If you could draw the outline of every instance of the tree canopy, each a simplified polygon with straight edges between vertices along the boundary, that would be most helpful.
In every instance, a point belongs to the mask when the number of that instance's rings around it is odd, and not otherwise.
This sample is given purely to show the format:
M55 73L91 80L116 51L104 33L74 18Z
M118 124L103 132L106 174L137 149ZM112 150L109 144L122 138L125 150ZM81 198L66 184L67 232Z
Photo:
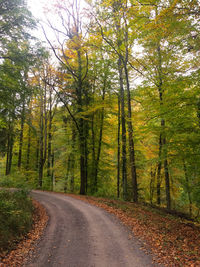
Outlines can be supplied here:
M156 205L189 213L193 217L199 217L200 191L200 126L199 55L199 22L200 18L199 1L181 0L164 1L160 0L146 1L125 0L112 1L87 1L83 6L79 0L52 1L52 7L46 11L46 23L42 26L48 49L30 36L30 29L36 25L23 0L0 1L0 31L1 37L0 60L0 130L1 176L5 175L38 188L120 198L136 202L143 201ZM54 33L55 40L51 40L50 30ZM50 19L53 13L56 18L57 23Z

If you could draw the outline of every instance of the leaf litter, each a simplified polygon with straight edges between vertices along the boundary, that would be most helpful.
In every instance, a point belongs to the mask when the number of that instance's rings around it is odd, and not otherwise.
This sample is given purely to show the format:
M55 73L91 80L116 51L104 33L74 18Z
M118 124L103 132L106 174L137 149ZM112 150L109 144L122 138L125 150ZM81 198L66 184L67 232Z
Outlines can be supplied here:
M22 239L18 244L17 242L15 249L11 250L11 251L4 255L0 255L0 267L5 267L12 266L19 267L23 266L26 261L30 255L31 255L34 250L34 247L36 243L40 238L46 226L48 221L48 217L45 209L40 203L35 200L31 200L33 201L34 208L33 219L33 225L31 231L25 236Z
M155 264L161 264L170 267L182 266L187 267L200 267L200 226L190 222L182 218L176 217L151 207L140 204L136 204L131 202L126 202L118 200L113 200L88 196L82 196L70 194L73 197L88 202L93 205L100 207L118 217L122 222L124 224L130 228L134 236L141 240L144 245L143 249L147 251L151 251Z

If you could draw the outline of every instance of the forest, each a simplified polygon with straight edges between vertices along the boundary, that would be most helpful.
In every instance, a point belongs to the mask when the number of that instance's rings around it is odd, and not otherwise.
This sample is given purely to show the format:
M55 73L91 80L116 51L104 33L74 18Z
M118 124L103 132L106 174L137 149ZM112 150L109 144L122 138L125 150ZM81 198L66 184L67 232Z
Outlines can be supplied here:
M0 163L0 186L10 187L27 186L38 189L116 198L128 201L149 203L156 206L187 213L190 217L198 218L200 214L200 55L200 5L199 0L91 0L82 1L76 0L50 1L50 7L46 8L43 21L39 22L33 17L24 0L0 1ZM46 42L37 39L32 33L40 27Z

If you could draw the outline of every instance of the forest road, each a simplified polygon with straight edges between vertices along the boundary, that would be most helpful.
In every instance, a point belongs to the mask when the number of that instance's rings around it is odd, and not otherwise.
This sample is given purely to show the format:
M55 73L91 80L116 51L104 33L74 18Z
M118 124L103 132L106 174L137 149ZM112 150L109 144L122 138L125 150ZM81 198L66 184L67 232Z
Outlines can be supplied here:
M151 256L144 253L140 248L140 243L135 237L130 238L131 232L114 216L101 209L90 204L66 195L38 191L34 191L30 194L45 207L49 216L49 222L41 239L38 243L30 259L26 262L24 266L31 267L55 267L59 266L72 267L124 267L128 266L133 267L146 267L153 266Z

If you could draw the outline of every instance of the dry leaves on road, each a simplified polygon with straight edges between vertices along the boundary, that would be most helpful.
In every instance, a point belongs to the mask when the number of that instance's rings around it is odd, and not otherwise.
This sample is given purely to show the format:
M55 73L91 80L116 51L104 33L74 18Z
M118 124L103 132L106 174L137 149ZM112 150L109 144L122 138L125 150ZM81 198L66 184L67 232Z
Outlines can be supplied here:
M130 227L135 236L142 240L146 248L151 250L155 256L154 259L157 263L161 263L169 267L169 266L200 267L200 227L180 218L177 218L173 216L152 208L138 204L131 203L129 202L84 196L69 195L88 202L102 208L115 215L126 225Z

